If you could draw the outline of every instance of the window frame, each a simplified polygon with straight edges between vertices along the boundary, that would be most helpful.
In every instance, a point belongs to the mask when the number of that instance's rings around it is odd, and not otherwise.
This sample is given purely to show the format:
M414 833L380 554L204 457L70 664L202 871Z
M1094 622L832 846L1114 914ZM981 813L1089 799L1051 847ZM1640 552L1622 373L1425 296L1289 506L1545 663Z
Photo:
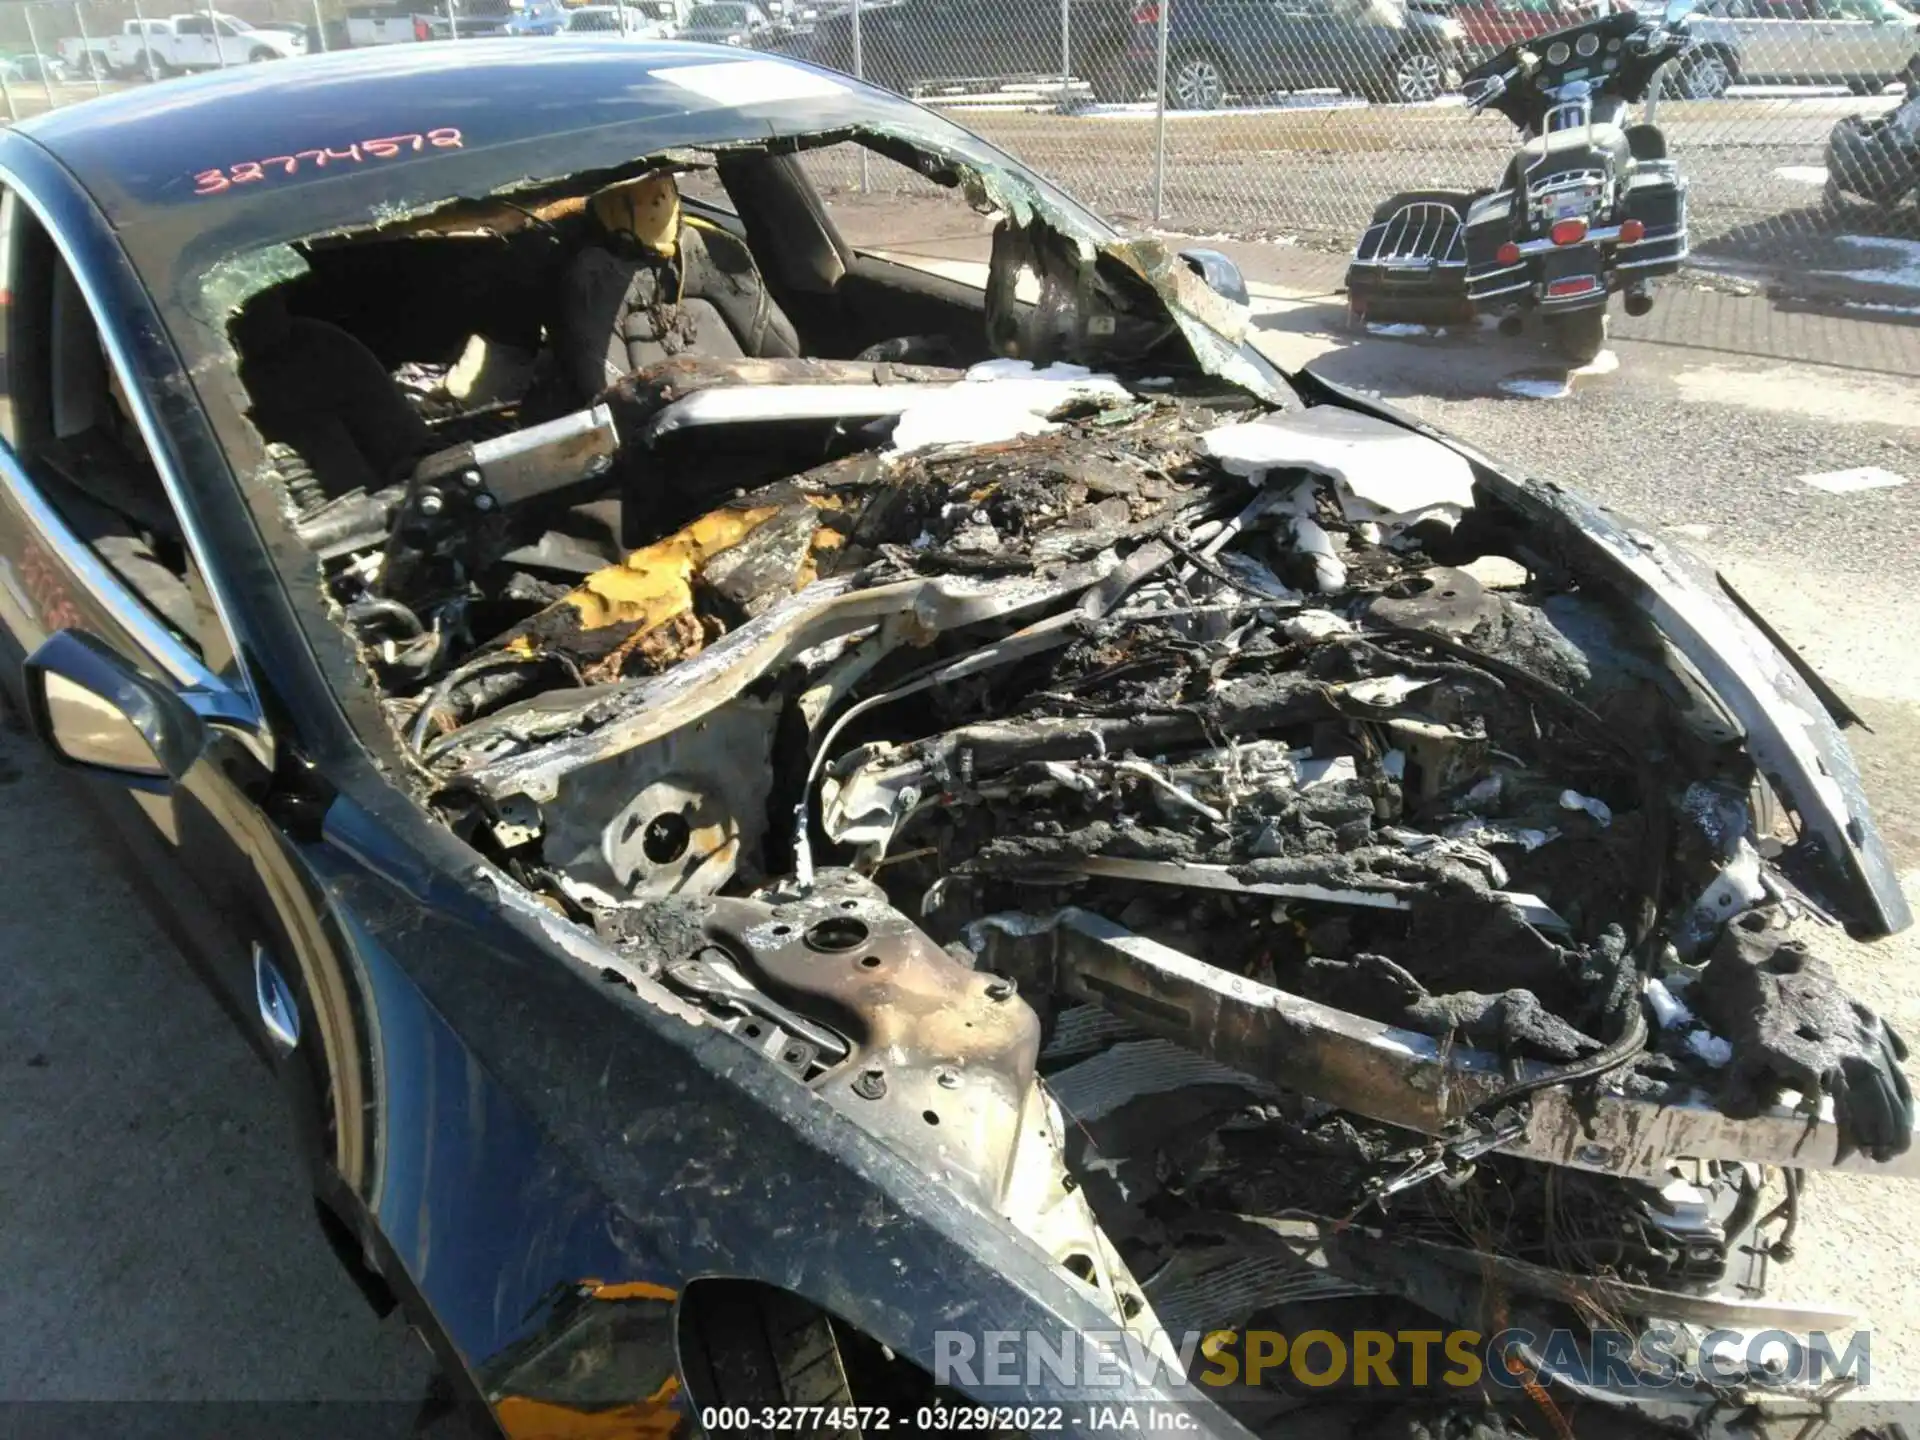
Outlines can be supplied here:
M64 265L95 326L106 366L117 379L181 533L181 542L208 598L207 621L219 632L201 641L199 653L156 615L72 528L28 471L13 445L18 433L11 380L0 391L14 434L0 436L0 481L37 533L122 632L167 673L205 718L227 722L257 736L265 759L271 757L271 742L218 572L207 563L210 552L163 439L163 430L96 280L77 262L73 246L50 217L50 207L6 164L0 161L0 204L7 218L0 225L0 274L12 280L25 234L18 221L29 220L45 236L58 263ZM226 656L226 665L217 672L203 655ZM11 346L13 318L9 315L3 344Z

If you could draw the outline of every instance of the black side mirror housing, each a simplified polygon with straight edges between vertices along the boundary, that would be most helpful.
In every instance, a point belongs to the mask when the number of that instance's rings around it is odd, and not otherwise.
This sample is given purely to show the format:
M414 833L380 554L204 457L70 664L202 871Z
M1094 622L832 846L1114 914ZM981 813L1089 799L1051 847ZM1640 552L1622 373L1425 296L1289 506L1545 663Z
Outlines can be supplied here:
M95 636L77 630L62 630L47 638L24 663L30 725L61 764L162 784L181 779L202 751L205 738L202 720L168 685L142 674L130 661Z
M1200 248L1180 251L1180 257L1211 289L1224 298L1243 306L1250 304L1250 297L1245 279L1237 263L1228 256L1217 250Z

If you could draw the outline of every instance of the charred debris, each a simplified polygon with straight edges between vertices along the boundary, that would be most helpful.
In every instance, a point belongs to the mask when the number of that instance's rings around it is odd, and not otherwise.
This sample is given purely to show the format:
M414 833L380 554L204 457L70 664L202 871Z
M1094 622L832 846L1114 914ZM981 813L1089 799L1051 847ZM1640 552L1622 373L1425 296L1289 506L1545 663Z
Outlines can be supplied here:
M1490 1304L1534 1317L1661 1316L1712 1325L1786 1323L1755 1298L1799 1192L1762 1216L1763 1163L1821 1166L1904 1152L1912 1121L1898 1041L1797 938L1820 912L1771 861L1796 839L1721 706L1643 615L1543 544L1455 450L1366 413L1247 390L1233 328L1182 307L1189 277L1058 231L1030 209L1003 224L985 328L1011 356L948 368L873 360L676 358L623 380L588 409L528 425L508 401L483 439L458 437L388 492L323 495L284 449L294 528L320 559L329 604L357 643L412 785L511 884L606 943L626 984L665 991L1023 1228L1128 1324L1216 1328L1343 1296L1479 1323ZM1016 305L1008 267L1041 272L1043 306ZM1834 1102L1809 1154L1799 1096Z

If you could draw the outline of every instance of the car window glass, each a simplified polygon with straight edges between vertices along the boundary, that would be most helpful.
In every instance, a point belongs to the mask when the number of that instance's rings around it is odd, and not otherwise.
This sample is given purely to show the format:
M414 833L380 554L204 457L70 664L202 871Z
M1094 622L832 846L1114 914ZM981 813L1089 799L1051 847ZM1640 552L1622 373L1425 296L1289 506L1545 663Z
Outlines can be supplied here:
M0 332L0 370L7 378L1 434L39 493L70 530L183 645L202 656L220 629L186 543L185 532L134 417L125 380L113 367L84 294L46 232L13 193L0 194L0 235L5 236L10 300Z
M959 190L939 186L909 167L852 141L803 152L800 164L825 205L835 229L854 248L897 263L985 287L985 269L998 216L975 211Z

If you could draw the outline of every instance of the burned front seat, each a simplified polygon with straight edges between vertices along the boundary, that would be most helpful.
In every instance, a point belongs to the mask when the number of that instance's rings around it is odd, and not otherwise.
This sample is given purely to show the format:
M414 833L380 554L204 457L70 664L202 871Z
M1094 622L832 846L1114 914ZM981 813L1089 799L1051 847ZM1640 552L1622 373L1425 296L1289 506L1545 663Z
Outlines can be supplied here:
M591 399L623 376L676 354L722 358L795 358L801 351L794 327L773 298L745 243L726 231L684 216L674 176L662 171L600 190L588 202L591 237L569 264L561 281L555 340L560 365L580 402Z
M252 300L232 325L242 381L250 397L253 423L264 439L293 447L329 496L361 488L371 492L408 477L417 461L438 447L432 430L413 408L377 356L361 341L336 325L310 317L290 315L275 292L269 291Z

